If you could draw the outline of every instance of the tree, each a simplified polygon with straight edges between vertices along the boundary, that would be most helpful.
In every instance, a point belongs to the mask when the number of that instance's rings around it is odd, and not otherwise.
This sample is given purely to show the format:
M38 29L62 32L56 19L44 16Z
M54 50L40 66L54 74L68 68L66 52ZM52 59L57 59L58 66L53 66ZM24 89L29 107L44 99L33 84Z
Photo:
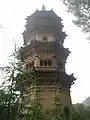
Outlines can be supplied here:
M60 97L58 96L56 96L55 101L55 110L54 108L53 115L55 116L55 120L65 120L65 117L64 108L61 104Z
M42 97L42 91L39 87L35 88L34 93L31 92L27 90L28 89L24 87L26 86L22 86L25 88L23 92L25 93L24 94L30 95L27 97L32 97L32 93L35 97L35 98L28 102L27 105L23 102L21 105L20 110L19 120L49 120L49 118L47 114L45 109L44 108ZM24 81L28 80L28 84L31 84L31 86L36 86L38 82L38 78L37 78L35 73L37 72L34 70L26 70L23 72L24 73L20 75L19 73L16 78L20 77L18 78L21 78L19 79L23 81L24 79ZM26 99L23 97L23 93L22 94L22 101L23 101ZM19 88L20 88L22 84L21 85L19 84L20 85Z
M72 106L72 120L89 120L90 118L90 107L87 107L82 104L76 104Z
M8 65L4 67L0 67L0 69L2 73L2 78L4 81L0 87L1 92L0 93L0 108L2 112L0 112L1 115L0 116L2 116L2 120L13 120L11 119L15 120L17 119L18 111L19 100L20 94L17 88L17 85L15 80L17 73L23 72L22 71L23 69L21 63L19 59L17 59L17 58L19 54L15 51L11 57L11 58L8 63Z
M0 119L3 120L13 120L11 119L16 120L16 116L17 112L18 108L17 110L18 106L17 102L16 102L13 104L9 103L11 102L10 99L11 98L11 94L6 93L4 90L0 90Z
M35 99L32 103L31 101L31 105L27 106L23 105L25 106L22 106L23 112L21 114L21 118L20 116L19 120L50 120L48 116L49 115L47 115L42 102L39 101L38 103ZM25 111L26 111L26 112L25 113Z
M15 49L15 53L10 57L12 57L9 62L8 65L9 66L1 67L0 68L1 72L2 70L3 76L2 74L4 81L0 87L1 91L0 92L0 111L1 120L48 120L48 116L47 116L45 111L44 108L43 103L41 101L39 96L40 94L39 89L36 93L36 97L37 95L38 100L35 99L28 107L24 104L20 103L19 100L21 97L23 100L23 93L24 91L27 95L28 92L25 87L23 83L26 79L26 81L29 80L29 83L32 85L34 85L38 83L38 81L35 74L35 70L30 70L26 69L23 67L23 63L21 61L20 55ZM26 111L28 112L25 112Z
M90 0L63 0L65 5L67 6L69 12L73 13L76 17L78 19L76 21L72 21L78 26L81 27L83 31L88 32L90 32Z

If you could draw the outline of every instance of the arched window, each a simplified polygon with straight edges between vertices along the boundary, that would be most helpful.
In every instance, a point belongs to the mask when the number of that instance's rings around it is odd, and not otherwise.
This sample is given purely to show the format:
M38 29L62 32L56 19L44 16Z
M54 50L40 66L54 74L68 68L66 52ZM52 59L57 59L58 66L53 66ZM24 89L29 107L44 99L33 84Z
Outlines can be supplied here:
M52 66L52 61L50 60L48 60L48 66Z
M44 63L43 60L40 60L40 66L41 66L45 65L42 63Z
M43 41L47 41L47 37L45 35L43 38Z
M40 60L40 66L52 66L52 61L50 60L45 60L47 59L43 60Z
M47 60L44 60L44 66L47 66Z

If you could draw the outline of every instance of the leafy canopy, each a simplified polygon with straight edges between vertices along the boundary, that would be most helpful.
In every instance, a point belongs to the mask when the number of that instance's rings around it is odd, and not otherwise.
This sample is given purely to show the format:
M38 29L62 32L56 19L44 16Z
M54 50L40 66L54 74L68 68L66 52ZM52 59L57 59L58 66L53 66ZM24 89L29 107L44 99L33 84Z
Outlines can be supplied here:
M76 21L72 21L78 26L81 27L83 31L88 32L90 32L90 0L63 0L65 5L67 6L69 12L73 13L77 18L77 20Z

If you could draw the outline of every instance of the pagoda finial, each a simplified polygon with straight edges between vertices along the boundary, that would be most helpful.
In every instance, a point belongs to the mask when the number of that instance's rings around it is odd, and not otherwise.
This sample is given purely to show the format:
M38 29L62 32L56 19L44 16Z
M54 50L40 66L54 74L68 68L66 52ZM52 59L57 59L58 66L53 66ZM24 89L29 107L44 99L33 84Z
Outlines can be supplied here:
M43 4L42 9L43 10L45 10L45 6Z
M38 11L38 9L35 10Z
M53 8L50 10L53 11Z

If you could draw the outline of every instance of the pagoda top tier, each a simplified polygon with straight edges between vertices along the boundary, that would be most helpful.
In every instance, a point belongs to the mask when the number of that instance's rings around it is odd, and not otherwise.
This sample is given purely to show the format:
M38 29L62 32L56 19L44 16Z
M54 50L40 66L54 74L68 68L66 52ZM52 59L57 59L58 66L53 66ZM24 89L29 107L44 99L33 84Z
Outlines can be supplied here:
M30 38L30 35L33 36L43 33L41 34L51 34L53 35L55 39L59 39L61 43L63 43L66 36L66 35L62 30L63 26L61 21L62 21L61 17L57 16L53 10L52 9L49 11L46 10L44 6L43 6L41 11L37 10L30 16L29 15L26 19L26 26L25 24L26 29L23 33L24 38Z

